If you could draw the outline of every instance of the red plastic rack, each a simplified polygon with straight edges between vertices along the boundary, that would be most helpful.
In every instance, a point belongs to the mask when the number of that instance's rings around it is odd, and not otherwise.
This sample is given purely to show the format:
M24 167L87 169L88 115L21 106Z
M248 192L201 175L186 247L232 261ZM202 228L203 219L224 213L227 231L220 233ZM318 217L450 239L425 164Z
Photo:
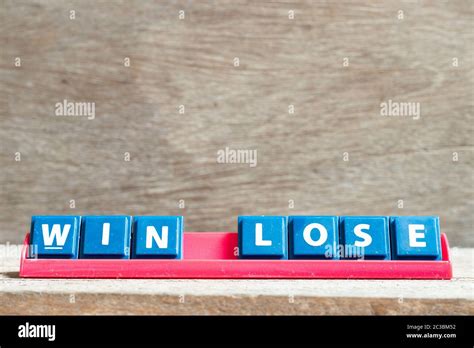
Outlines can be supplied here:
M29 245L29 234L26 236L21 256L20 277L29 278L149 278L180 279L325 279L452 279L452 271L448 241L445 234L441 235L442 261L400 260L377 261L373 260L249 260L237 259L235 252L237 245L237 232L185 232L183 242L184 259L180 260L146 259L130 259L126 260L102 259L41 259L27 258Z

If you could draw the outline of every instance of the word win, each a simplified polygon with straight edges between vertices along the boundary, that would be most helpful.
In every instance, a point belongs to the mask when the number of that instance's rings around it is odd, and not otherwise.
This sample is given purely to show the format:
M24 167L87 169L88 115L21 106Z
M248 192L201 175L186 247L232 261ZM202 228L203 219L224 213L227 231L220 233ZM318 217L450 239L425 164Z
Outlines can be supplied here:
M177 216L109 216L33 216L30 237L31 246L29 256L33 258L57 258L72 259L77 258L94 259L162 258L169 259L182 259L183 216Z

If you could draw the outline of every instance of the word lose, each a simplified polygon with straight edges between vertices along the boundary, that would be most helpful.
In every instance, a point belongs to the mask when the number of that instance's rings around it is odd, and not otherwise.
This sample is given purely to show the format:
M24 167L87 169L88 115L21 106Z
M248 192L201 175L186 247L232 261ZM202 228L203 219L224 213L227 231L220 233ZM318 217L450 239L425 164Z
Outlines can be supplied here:
M439 223L439 217L403 216L394 217L378 216L263 216L241 216L238 220L240 258L253 259L344 259L358 258L385 260L391 259L432 260L441 260L441 247Z

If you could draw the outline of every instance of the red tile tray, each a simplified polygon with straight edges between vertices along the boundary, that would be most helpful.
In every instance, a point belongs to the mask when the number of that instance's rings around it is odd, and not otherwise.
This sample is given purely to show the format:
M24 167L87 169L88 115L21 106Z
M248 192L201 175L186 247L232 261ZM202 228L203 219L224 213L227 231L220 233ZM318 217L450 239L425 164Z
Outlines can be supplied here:
M373 260L240 260L234 254L237 247L237 232L185 232L183 243L184 258L180 260L146 259L131 259L125 260L107 259L36 259L28 258L29 234L26 236L21 257L20 277L29 278L152 278L175 279L452 279L452 271L448 241L445 234L441 235L442 261L400 260L377 261Z

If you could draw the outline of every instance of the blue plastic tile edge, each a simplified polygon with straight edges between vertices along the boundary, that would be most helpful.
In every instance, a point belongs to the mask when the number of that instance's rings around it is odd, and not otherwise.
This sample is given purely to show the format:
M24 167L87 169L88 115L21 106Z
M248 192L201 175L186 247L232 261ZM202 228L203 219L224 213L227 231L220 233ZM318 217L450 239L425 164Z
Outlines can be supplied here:
M57 259L78 259L79 255L81 232L80 232L82 221L82 216L78 215L32 215L30 225L30 232L29 230L30 238L29 245L26 256L28 258L34 258ZM53 254L47 255L38 255L34 253L35 249L35 243L33 231L35 222L39 218L74 218L78 219L77 226L77 230L76 237L74 241L75 245L72 256L64 255Z
M289 259L308 260L339 260L339 249L342 244L340 243L339 230L339 216L335 215L292 215L288 217L288 251ZM335 218L335 240L333 244L331 253L331 257L322 256L312 256L308 255L302 256L294 256L294 235L293 222L294 218Z
M133 216L127 215L84 215L81 220L80 233L81 237L80 246L79 258L82 259L130 259L131 249L132 230ZM85 256L83 255L84 241L85 241L84 234L84 229L86 225L86 218L90 217L99 217L103 218L110 217L125 217L128 225L129 233L129 238L125 242L125 247L129 250L125 250L126 255L119 257L115 257L112 255L93 255L93 254Z
M365 215L346 215L342 216L339 216L339 238L340 244L343 248L343 253L345 254L347 249L346 244L345 237L344 222L346 218L358 218L362 219L379 218L384 218L388 235L387 236L387 244L388 242L387 248L388 248L386 257L364 257L362 254L363 259L370 260L385 260L387 261L392 259L392 246L391 233L390 220L390 216L380 215L371 215L373 216ZM350 260L355 258L353 257L347 257L347 255L341 255L341 260Z
M145 217L156 218L154 217L161 218L177 218L179 226L180 233L177 234L179 239L178 244L179 244L178 253L177 257L172 259L181 260L185 257L183 256L184 252L183 248L184 238L184 216L180 216L168 215L164 216L148 215L139 215L137 216L133 216L132 229L131 258L134 259L169 259L171 258L157 257L153 255L147 256L141 256L137 257L136 252L136 239L137 222L136 218Z
M243 215L238 217L238 242L239 258L242 259L256 259L256 260L260 259L264 260L267 259L271 259L288 260L288 216L274 215ZM241 234L242 226L242 222L243 218L255 218L255 217L278 218L284 218L284 224L286 229L286 233L284 233L283 238L284 239L283 243L285 247L285 253L283 257L256 256L248 257L244 257L241 255L242 245Z
M390 231L390 241L392 246L391 251L391 258L394 260L410 260L414 261L418 260L425 261L433 260L434 261L438 261L442 260L441 234L440 221L439 216L433 215L398 215L389 217ZM394 224L395 226L395 219L400 217L405 218L431 218L435 219L438 232L437 241L436 239L437 244L437 248L439 253L436 258L427 258L422 256L418 257L414 255L407 257L397 257L396 252L397 254L397 245L395 229Z

